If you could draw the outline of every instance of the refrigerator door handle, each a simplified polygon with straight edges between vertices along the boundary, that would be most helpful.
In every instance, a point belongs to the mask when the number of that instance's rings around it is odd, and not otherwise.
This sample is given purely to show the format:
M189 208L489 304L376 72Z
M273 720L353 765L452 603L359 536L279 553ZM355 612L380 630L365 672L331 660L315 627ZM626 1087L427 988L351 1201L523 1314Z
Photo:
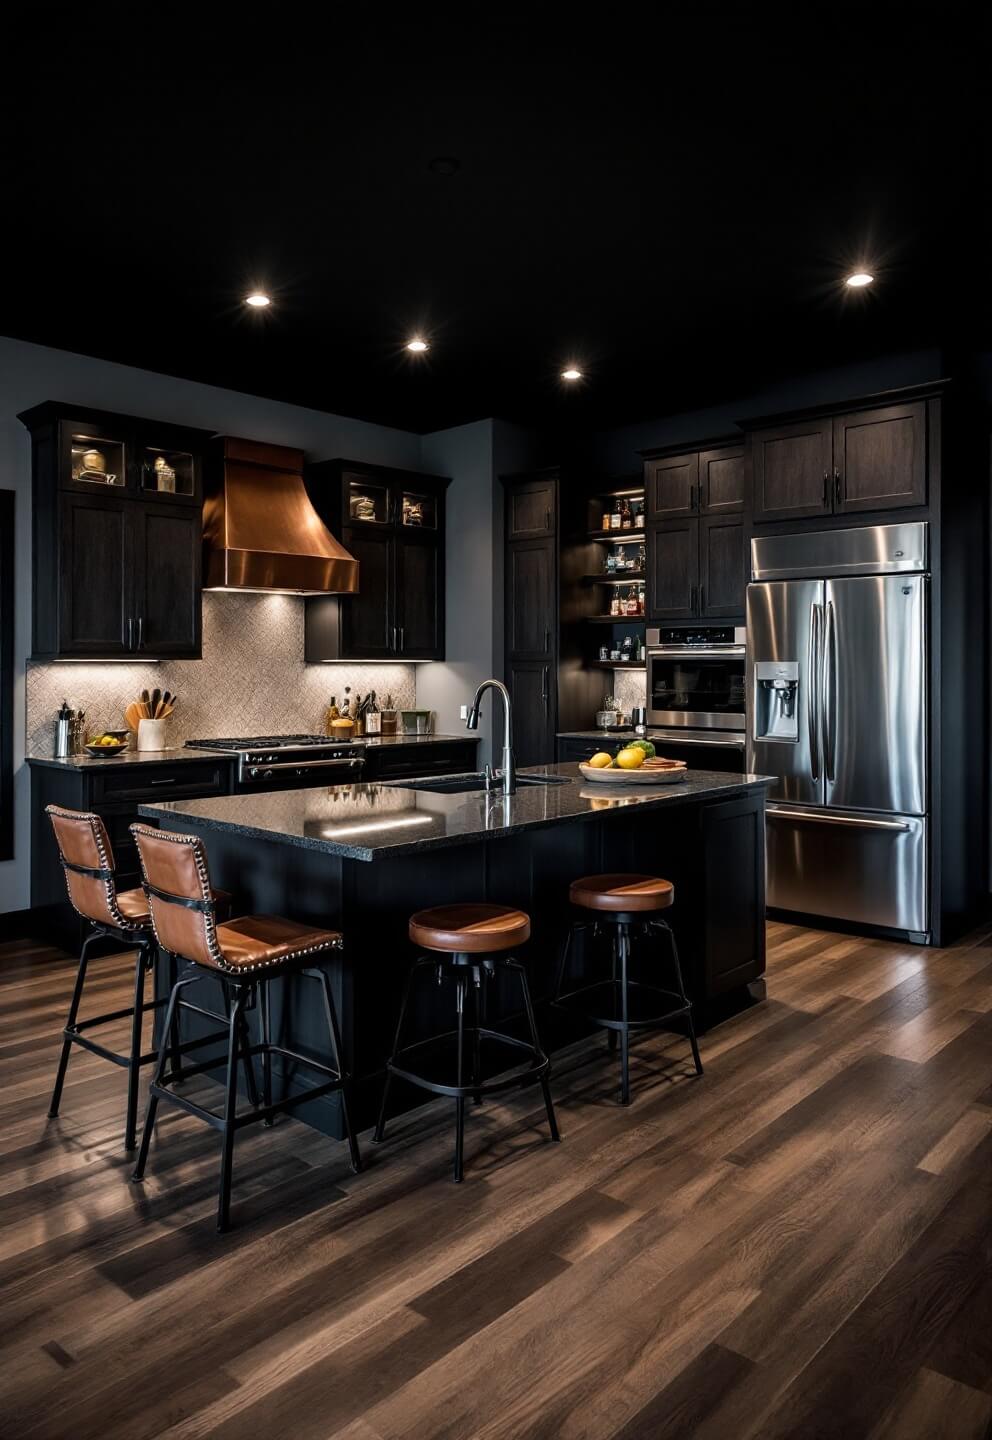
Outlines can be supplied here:
M770 819L780 818L797 820L820 824L828 824L859 828L866 828L890 831L909 832L913 828L911 824L905 822L832 815L767 807L766 817Z
M810 617L807 672L808 676L806 712L811 776L814 781L820 780L819 729L821 659L820 654L820 636L821 606L815 603L810 606Z
M821 705L824 767L827 780L833 783L836 767L836 732L835 723L837 668L835 620L833 602L827 601L826 608L825 633L823 647Z

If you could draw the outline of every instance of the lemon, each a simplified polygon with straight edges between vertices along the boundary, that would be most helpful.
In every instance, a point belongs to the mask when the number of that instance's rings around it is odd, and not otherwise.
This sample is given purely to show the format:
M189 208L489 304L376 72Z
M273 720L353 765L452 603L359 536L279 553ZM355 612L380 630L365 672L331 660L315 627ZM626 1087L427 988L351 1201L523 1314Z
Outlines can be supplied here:
M616 758L617 765L621 768L629 770L637 769L644 763L645 757L643 750L635 746L630 746L620 751Z
M591 767L598 768L607 768L611 766L613 762L610 756L604 752L598 752L587 762Z

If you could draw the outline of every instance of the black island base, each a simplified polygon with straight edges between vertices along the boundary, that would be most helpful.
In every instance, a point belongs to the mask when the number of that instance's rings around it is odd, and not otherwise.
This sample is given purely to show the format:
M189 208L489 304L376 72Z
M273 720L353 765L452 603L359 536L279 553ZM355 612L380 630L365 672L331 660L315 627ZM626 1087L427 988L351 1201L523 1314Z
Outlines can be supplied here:
M675 903L665 914L677 941L698 1030L761 996L765 957L764 904L764 809L765 779L692 770L679 784L612 786L586 781L572 763L523 770L516 795L453 789L451 779L366 784L142 805L140 814L167 830L200 835L206 844L213 882L234 895L234 914L271 913L343 932L345 947L327 965L342 1027L346 1062L354 1077L358 1126L374 1123L403 987L414 956L406 931L410 914L429 906L482 901L525 909L532 919L532 935L519 954L528 971L543 1039L552 1051L588 1032L585 1023L550 1007L562 946L573 916L568 898L570 882L589 873L636 872L662 876L675 885ZM272 983L273 1038L295 1051L327 1059L326 1028L310 987L289 981ZM408 1043L452 1030L451 996L425 980L410 998ZM603 944L584 931L569 950L567 988L595 979L609 961ZM500 981L489 996L489 1022L511 1034L525 1034L519 987ZM337 1095L297 1108L295 1115L326 1133L341 1137ZM397 1086L389 1109L423 1103L422 1092ZM663 962L652 946L637 963L649 968ZM275 1088L296 1086L292 1072L273 1075Z

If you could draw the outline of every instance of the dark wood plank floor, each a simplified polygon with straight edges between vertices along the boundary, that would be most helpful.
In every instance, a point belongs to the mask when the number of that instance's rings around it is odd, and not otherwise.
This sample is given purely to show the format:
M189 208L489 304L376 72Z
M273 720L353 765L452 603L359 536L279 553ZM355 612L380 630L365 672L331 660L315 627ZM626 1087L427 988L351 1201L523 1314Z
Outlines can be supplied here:
M563 1055L555 1077L564 1145L549 1145L534 1091L470 1114L465 1185L449 1184L450 1110L441 1104L404 1118L356 1179L341 1147L292 1122L246 1132L235 1155L235 1233L221 1239L212 1231L218 1138L194 1120L164 1112L145 1187L131 1186L121 1146L123 1073L76 1052L59 1121L45 1120L59 1029L74 970L64 955L24 945L0 947L0 1344L0 1433L65 1440L292 1436L294 1440L508 1440L508 1436L595 1440L785 1440L972 1440L992 1432L992 942L987 932L940 952L771 925L767 1000L704 1038L705 1078L693 1080L684 1042L655 1037L637 1045L635 1104L618 1110L604 1044L591 1042ZM99 964L100 1008L126 1003L129 980L125 957Z

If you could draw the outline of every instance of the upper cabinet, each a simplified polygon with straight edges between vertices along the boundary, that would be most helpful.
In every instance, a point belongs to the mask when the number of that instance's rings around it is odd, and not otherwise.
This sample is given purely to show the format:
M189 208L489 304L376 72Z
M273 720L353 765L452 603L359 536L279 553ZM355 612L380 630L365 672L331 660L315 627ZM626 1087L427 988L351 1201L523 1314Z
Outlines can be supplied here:
M917 506L927 504L926 402L914 401L756 429L751 436L754 493L753 516L755 523Z
M128 416L86 411L51 401L19 415L32 435L34 575L33 594L33 655L37 658L200 658L201 646L202 464L208 433Z
M520 540L553 537L556 529L555 514L557 499L555 478L539 478L532 480L519 482L507 491L506 530L505 539L509 542Z
M746 470L743 442L736 440L678 453L647 454L644 465L645 486L648 515L647 556L647 613L651 619L666 620L732 617L743 614L745 602L745 533L744 526Z
M444 658L445 493L450 479L337 459L307 467L307 491L322 520L359 563L359 590L354 596L309 597L306 602L305 657L308 663L342 660L431 660Z

